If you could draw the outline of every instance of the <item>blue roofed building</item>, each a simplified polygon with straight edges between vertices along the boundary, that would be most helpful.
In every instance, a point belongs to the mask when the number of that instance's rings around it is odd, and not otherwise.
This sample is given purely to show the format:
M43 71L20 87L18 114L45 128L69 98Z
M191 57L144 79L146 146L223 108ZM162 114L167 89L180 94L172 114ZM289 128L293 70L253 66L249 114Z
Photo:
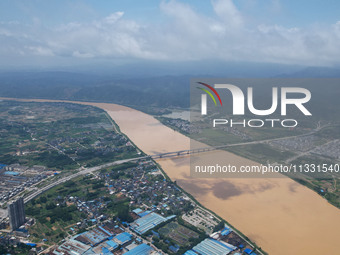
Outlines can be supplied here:
M18 176L20 173L12 171L7 171L3 173L5 174L3 175L14 176Z
M128 243L132 241L132 235L125 232L121 233L114 237L112 233L100 226L99 226L91 230L77 235L66 241L54 250L52 251L51 255L90 255L94 254L111 255L120 248L120 246Z
M147 211L139 213L138 215L141 217L143 217L149 214L150 213L152 212L150 211L147 210Z
M184 255L197 255L197 253L192 250L189 250L185 252Z
M94 247L93 247L88 251L87 251L86 255L95 254L101 254L110 255L112 254L120 248L120 247L118 244L111 240L104 242Z
M118 248L119 245L115 242L111 240L107 241L106 243L110 248L114 250L114 249Z
M89 231L83 233L75 237L75 241L76 240L88 245L95 246L100 243L112 236L112 234L102 227L100 226L97 227Z
M134 221L134 222L130 224L131 229L135 231L135 232L139 234L143 234L147 232L149 230L153 228L161 223L166 221L176 216L171 216L166 218L156 213L152 212L151 213Z
M34 243L25 243L26 245L32 247L36 247L36 244Z
M91 246L84 244L83 243L73 239L70 239L62 244L50 253L50 254L57 255L76 254L90 254L92 253L87 253L91 247Z
M193 251L200 255L226 255L232 252L233 250L233 248L225 243L221 241L219 241L209 238L207 238L197 245L192 248Z
M224 236L225 236L232 232L232 230L228 227L226 227L221 231L221 235Z
M174 253L177 253L180 248L176 243L175 245L171 245L169 248L170 251Z
M103 247L102 250L102 254L109 255L113 255L113 254L110 250L105 247Z
M158 238L160 238L160 237L159 233L152 230L151 233Z
M113 238L114 242L120 245L123 245L131 241L132 239L132 235L126 232L124 232L119 234Z
M132 211L133 212L136 214L142 213L144 211L142 209L138 208Z
M244 251L244 253L249 254L253 253L252 252L252 251L250 248L246 248Z
M92 248L88 249L85 253L82 253L82 255L89 255L96 254L93 249L94 248ZM66 254L68 255L67 252Z
M126 253L123 254L125 255L147 255L151 254L154 250L153 248L148 245L144 243L139 245L138 246L133 249L132 249Z

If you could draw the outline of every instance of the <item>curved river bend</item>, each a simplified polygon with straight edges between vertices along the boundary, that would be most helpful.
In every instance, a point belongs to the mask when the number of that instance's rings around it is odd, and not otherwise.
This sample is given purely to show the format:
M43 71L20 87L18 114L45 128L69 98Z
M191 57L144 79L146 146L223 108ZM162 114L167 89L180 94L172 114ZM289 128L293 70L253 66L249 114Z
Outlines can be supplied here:
M196 179L190 178L189 157L181 157L174 159L161 159L157 160L169 177L189 193L193 195L201 204L218 214L237 228L270 254L279 255L288 255L340 254L340 210L330 204L314 192L288 178L254 179ZM189 149L189 138L165 126L151 116L130 108L114 104L78 102L72 102L81 104L92 105L104 109L119 126L122 132L126 134L140 149L149 154ZM222 155L234 164L257 164L228 152L223 151ZM19 100L26 101L54 102L58 100Z

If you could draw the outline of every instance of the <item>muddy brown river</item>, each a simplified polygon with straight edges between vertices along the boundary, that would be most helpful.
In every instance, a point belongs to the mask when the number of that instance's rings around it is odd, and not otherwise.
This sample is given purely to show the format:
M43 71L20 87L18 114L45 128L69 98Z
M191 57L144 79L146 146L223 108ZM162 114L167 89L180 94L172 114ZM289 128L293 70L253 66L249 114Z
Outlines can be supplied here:
M157 160L169 177L194 197L203 205L216 213L237 228L270 254L279 255L289 255L340 254L340 210L330 204L318 194L288 178L270 178L266 179L254 178L234 179L190 178L189 157L181 157L173 159L161 159ZM189 149L189 138L165 126L151 116L136 110L116 104L76 102L77 103L91 105L104 109L120 127L121 131L127 135L141 150L148 154L154 154L160 152L170 152L180 150ZM256 163L228 152L223 151L223 156L235 165L242 164L256 164ZM33 100L35 101L50 102L54 100Z

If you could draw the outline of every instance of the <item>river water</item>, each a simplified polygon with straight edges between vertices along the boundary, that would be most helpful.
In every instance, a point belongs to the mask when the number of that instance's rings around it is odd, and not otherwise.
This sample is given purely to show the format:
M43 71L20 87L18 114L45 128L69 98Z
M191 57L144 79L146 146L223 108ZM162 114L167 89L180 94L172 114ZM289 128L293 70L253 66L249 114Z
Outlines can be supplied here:
M161 159L157 160L169 177L194 197L203 205L216 213L237 228L270 254L279 255L289 255L340 254L340 211L314 192L288 178L277 178L261 179L257 178L239 179L231 178L227 179L195 178L190 178L189 157L182 157L173 159ZM122 132L126 134L140 149L149 154L189 149L190 145L189 139L183 135L165 126L151 116L130 108L113 104L80 102L84 104L96 106L105 110L119 126ZM252 165L256 163L228 152L222 151L222 155L235 165L242 164ZM53 101L51 100L33 100L37 101Z

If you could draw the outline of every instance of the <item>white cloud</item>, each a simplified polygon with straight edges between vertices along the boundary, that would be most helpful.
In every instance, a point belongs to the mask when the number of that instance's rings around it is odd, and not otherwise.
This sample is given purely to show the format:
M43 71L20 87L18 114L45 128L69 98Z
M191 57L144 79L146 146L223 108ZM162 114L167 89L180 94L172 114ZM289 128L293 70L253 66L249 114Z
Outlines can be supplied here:
M51 49L43 47L37 46L28 46L26 47L32 54L40 56L54 56L54 54Z
M121 18L123 17L124 13L125 12L116 12L114 13L113 13L107 17L106 16L105 21L109 24L113 24Z
M175 0L161 2L160 10L166 17L161 24L142 24L130 19L125 18L124 12L115 12L105 17L87 22L73 22L53 27L45 27L40 22L36 22L31 25L14 22L8 23L0 22L0 55L11 56L21 55L32 56L87 58L131 58L181 60L206 59L213 59L249 61L287 63L314 65L326 65L339 64L340 60L340 21L328 27L314 27L310 28L286 27L275 24L249 24L242 14L236 7L232 0L213 0L212 5L215 15L207 16L194 10L191 6Z
M213 0L212 3L215 12L222 21L224 21L225 25L232 28L238 28L242 26L243 24L243 19L241 14L238 10L234 4L232 0Z

